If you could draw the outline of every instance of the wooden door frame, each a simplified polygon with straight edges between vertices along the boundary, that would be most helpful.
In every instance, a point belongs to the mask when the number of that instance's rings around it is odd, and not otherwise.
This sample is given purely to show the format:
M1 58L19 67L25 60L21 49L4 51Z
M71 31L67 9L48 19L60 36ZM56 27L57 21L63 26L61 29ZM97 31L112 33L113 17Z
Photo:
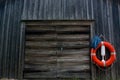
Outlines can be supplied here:
M31 24L36 25L34 24L45 25L63 25L67 24L72 25L86 25L90 26L90 41L91 39L94 35L95 30L94 29L94 20L23 20L21 21L20 32L20 41L19 56L19 66L18 71L19 75L18 73L18 78L19 80L23 80L23 76L24 64L24 58L25 58L24 54L25 50L25 37L26 33L25 35L25 29L27 24ZM91 80L94 80L94 73L92 73L94 69L92 68L94 68L92 63L91 62L90 60L91 77ZM91 56L90 59L91 61ZM45 24L46 23L48 24Z

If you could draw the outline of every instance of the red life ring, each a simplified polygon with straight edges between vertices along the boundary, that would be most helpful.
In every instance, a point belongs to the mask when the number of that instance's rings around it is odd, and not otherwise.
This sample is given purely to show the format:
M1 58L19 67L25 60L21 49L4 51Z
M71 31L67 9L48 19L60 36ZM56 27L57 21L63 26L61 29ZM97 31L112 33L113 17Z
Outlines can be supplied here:
M111 64L112 66L112 64L116 59L116 53L114 47L108 42L103 41L103 42L99 44L97 48L95 49L92 48L91 51L91 58L93 62L97 65L101 67L109 67ZM110 58L106 61L99 60L96 55L96 53L99 47L100 48L102 45L103 43L104 45L111 53L110 54Z

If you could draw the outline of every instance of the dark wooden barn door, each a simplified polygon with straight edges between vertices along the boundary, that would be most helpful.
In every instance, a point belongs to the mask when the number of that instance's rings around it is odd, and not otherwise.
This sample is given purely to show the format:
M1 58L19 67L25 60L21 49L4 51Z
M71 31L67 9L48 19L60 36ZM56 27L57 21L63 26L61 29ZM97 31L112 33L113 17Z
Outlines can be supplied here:
M78 78L86 80L90 80L90 65L89 48L90 30L90 26L88 25L79 25L81 24L69 25L68 22L66 26L66 24L62 25L58 24L52 25L47 24L49 25L34 24L30 24L26 25L26 35L25 50L25 54L24 73L24 78L27 79L40 79L38 80L45 78L55 78L55 80L59 78L69 78L73 79Z

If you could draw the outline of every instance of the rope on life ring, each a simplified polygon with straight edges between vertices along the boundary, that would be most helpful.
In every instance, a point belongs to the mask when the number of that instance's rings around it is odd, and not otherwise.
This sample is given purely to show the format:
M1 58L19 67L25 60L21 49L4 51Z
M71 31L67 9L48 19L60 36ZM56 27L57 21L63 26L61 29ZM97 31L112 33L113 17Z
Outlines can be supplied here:
M111 66L114 62L116 60L116 53L114 47L109 42L104 41L100 42L100 44L98 45L98 47L94 49L94 48L91 49L91 58L93 62L97 65L101 67L108 67ZM103 49L104 49L103 52L101 52L102 60L100 60L97 58L96 53L98 49L101 47L101 49L102 49L103 46ZM105 57L105 51L104 50L106 50L104 49L106 47L110 51L110 58L108 60L105 61L104 57ZM104 46L106 46L104 47ZM102 50L101 50L102 51Z

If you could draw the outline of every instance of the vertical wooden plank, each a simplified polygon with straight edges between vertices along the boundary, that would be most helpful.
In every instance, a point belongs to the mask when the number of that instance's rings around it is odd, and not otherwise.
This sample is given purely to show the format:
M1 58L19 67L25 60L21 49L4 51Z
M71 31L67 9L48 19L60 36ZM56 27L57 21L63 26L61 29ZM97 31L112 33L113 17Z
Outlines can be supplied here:
M53 0L54 4L52 2L53 8L53 15L52 15L54 20L57 19L58 19L59 15L58 17L59 13L59 8L58 7L60 3L58 2L60 1ZM58 3L59 3L59 4L58 5ZM54 5L55 4L57 5ZM56 16L56 14L57 14L57 15Z
M67 1L65 0L63 0L62 5L63 3L63 19L69 19L66 17L70 14L67 15L66 11L68 11L65 9L69 9L67 7Z
M15 46L18 44L17 41L19 35L16 36L15 32L16 33L17 33L19 28L16 28L16 27L18 24L18 18L16 17L18 17L20 12L16 11L16 12L13 11L11 14L13 13L14 15L12 23L13 23L12 27L11 36L11 47L12 47L10 51L11 55L10 58L10 64L11 62L10 69L10 73L12 74L9 74L11 79L12 78L14 77L15 79L17 76L17 69L18 69L17 64L18 62L17 63L18 59L17 61L18 57L17 55L18 55L16 50L18 49L15 49L19 46ZM20 11L19 6L18 8L19 4L19 1L14 1L14 10L15 10L19 9ZM16 54L15 55L15 53L16 53Z
M64 8L65 4L64 6L64 2L65 1L61 0L61 18L59 19L63 19L62 18L64 19Z
M47 14L47 20L48 19L49 21L52 17L52 9L53 11L52 7L51 0L47 0L47 6L46 4L47 8L47 13L49 12L49 14ZM56 3L55 2L55 4L56 4Z
M12 33L11 33L13 30L13 23L14 19L13 21L11 20L10 19L10 18L14 18L13 15L14 15L13 11L14 13L14 7L15 9L14 5L11 5L10 9L11 7L10 12L10 17L8 18L9 20L9 34L8 32L9 36L8 39L9 37L8 44L8 55L7 53L8 57L7 60L8 68L7 66L8 70L8 73L7 71L9 77L10 75L10 77L13 76L9 74L11 74L10 68L11 70L11 63L10 65L11 61L11 54L12 56L11 52L11 48L10 50L12 43L11 45L12 39L11 35L12 37ZM8 3L11 4L12 4L12 1L16 2L13 0L10 2ZM12 14L12 13L13 13L13 14Z
M113 40L114 45L117 51L119 51L119 48L117 46L119 46L119 44L118 44L117 39L119 41L120 38L114 35L117 35L119 33L119 30L120 28L119 28L119 20L117 20L119 15L120 15L118 14L119 12L118 12L118 4L119 4L119 0L110 1L112 2L113 36L115 37L113 38L114 40ZM112 69L111 75L113 79L118 79L119 80L119 77L116 78L117 75L120 75L119 73L119 62L117 62L114 64L114 68ZM119 54L117 54L117 61L119 61L120 58L120 55ZM118 72L116 70L118 70ZM118 3L118 4L117 3ZM118 53L118 52L117 52ZM115 70L115 71L114 70ZM117 74L118 73L118 74Z
M117 57L117 61L116 61L117 67L116 67L119 70L119 67L120 67L119 60L120 60L120 55L119 54L117 55L118 57ZM119 11L118 14L119 14L119 26L120 26L120 5L118 5L118 10ZM117 78L119 78L120 79L120 76L119 76L120 75L120 71L117 71ZM120 52L120 49L116 47L117 48L117 52ZM118 36L118 40L120 40L120 36ZM118 0L118 3L120 3L120 1ZM120 30L120 27L117 28ZM120 44L117 45L120 46ZM118 64L117 63L118 63Z
M28 4L27 0L24 0L24 6L23 4L24 7L22 11L22 17L21 18L22 20L27 19L27 2Z
M35 0L34 5L33 9L34 7L33 12L33 19L36 20L38 19L38 12L39 4L39 0Z
M91 74L91 80L95 80L96 76L95 70L96 72L95 66L92 62L91 55L90 56L90 62L91 60L90 64ZM91 41L94 36L95 34L95 24L93 22L90 26L90 39Z
M23 75L24 65L24 61L25 55L24 57L25 45L25 24L23 23L21 24L20 35L20 43L19 56L19 62L18 75L18 79L23 79Z
M110 35L109 40L113 45L114 43L114 42L113 38L114 40L113 35L113 29L110 29L114 27L112 27L113 25L113 20L111 19L112 17L112 1L107 0L107 16L108 18L107 23L109 24L107 24L109 28L108 27L109 31L109 37Z
M94 14L94 10L93 7L94 9L93 5L93 3L94 5L93 0L90 1L91 7L91 19L95 19L94 16L95 12Z
M49 0L45 0L43 1L44 3L43 7L42 5L43 13L43 18L46 19L47 19L47 13L48 15L47 8L47 1ZM50 1L51 1L52 0L50 0Z
M44 10L43 5L44 7L44 0L40 0L39 5L39 11L38 16L39 14L38 18L41 19L45 20L44 19L43 16L44 12L43 8Z
M83 3L83 19L87 19L87 8L86 1L88 0L84 0Z
M3 68L2 72L3 71L2 73L4 74L1 76L5 77L9 76L7 74L7 70L9 69L6 69L7 65L6 62L7 64L7 48L6 50L7 46L8 32L9 31L8 28L10 27L6 26L10 24L5 24L10 22L8 22L9 20L9 16L10 12L9 14L10 9L9 11L10 7L9 9L10 6L8 6L9 1L6 1L5 5L6 5L5 11L6 10L4 17L4 21L3 26L4 26L3 31L3 35L4 35L3 39L3 43L4 43L2 47L3 51L1 52L4 53L2 58L3 62L2 60L3 64L2 62L3 66L2 66ZM7 12L8 12L8 13L7 14ZM8 18L8 19L7 20L7 18ZM6 31L7 31L7 32L6 33Z
M33 19L33 13L35 13L33 12L34 11L34 3L36 2L32 0L27 1L29 2L28 6L27 6L28 7L28 19L32 20ZM28 6L29 6L29 7Z
M3 47L2 49L3 43L2 44L3 40L3 36L4 37L3 33L4 27L2 27L4 22L3 23L4 19L5 12L5 8L4 4L5 6L5 2L6 1L0 3L0 19L1 17L0 26L0 48L1 46L0 51L0 69L1 73L0 71L0 76L1 78L3 74L2 72L2 68L3 62L2 64L3 59L2 61L3 54L2 53ZM2 15L2 13L3 13L3 14Z
M19 32L19 36L18 36L17 44L18 43L17 46L18 48L17 48L17 52L18 54L17 54L18 56L17 57L18 57L18 61L17 62L19 62L19 59L20 58L19 55L23 56L23 55L19 54L20 51L19 51L20 46L18 46L18 45L21 45L22 46L19 42L21 42L21 40L20 39L24 39L20 37L24 37L24 36L21 36L21 34L20 33L23 33L24 34L24 29L26 29L23 27L23 32L21 32L21 27L19 27L18 32ZM21 63L17 63L18 67L17 67L18 68L18 71L17 71L17 77L15 77L19 79L20 78L24 77L22 75L23 72L22 72L22 68L24 67L19 65L19 64L22 64L22 62ZM21 14L23 13L22 11L23 11L23 9L24 7L23 8L24 0L20 0L19 3L21 3L19 4L19 10L20 10L18 18L20 18L21 19L22 16ZM21 22L19 22L19 20L18 20L18 26L21 26L22 25ZM22 4L21 6L20 4ZM21 62L22 60L20 60ZM20 69L19 67L21 67ZM19 72L21 70L21 72ZM24 41L23 41L24 44ZM23 57L20 57L23 58ZM24 47L23 47L24 48ZM24 49L23 49L24 50ZM23 53L23 52L22 52ZM20 74L21 73L21 74Z
M87 14L86 12L87 16L87 17L85 18L90 19L90 14L89 13L91 10L91 5L89 3L90 0L86 0L86 6L87 12L86 10Z

